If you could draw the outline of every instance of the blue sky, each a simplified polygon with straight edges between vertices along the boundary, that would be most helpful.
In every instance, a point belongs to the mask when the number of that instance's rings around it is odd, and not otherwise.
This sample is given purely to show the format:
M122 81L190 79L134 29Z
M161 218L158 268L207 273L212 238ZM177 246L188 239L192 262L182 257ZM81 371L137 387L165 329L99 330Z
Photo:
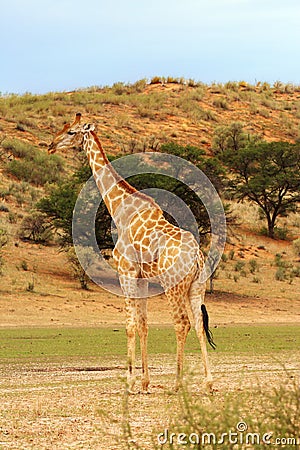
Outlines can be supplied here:
M1 94L30 92L35 93L76 89L96 85L110 85L118 81L131 82L156 75L167 76L181 76L209 83L243 80L253 83L259 80L271 82L278 80L300 84L300 0L153 0L145 2L140 0L9 0L1 4L0 53L1 57L0 80L0 90Z

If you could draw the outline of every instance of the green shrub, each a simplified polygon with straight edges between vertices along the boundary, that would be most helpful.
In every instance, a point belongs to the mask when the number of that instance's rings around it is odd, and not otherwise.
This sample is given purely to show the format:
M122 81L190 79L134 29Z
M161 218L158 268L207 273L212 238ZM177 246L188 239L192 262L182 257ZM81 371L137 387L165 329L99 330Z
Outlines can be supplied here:
M285 281L287 278L287 272L286 268L285 268L281 266L280 268L279 266L275 274L275 279L278 281Z
M26 129L24 125L22 123L18 122L16 126L16 130L24 132L25 130L26 132Z
M235 253L233 249L232 248L229 252L229 256L228 254L230 260L233 260L234 258Z
M11 160L6 167L6 171L20 180L40 186L48 182L54 182L60 179L60 174L63 169L63 159L57 155L48 155L38 150L32 145L16 139L6 140L2 143L2 147L8 152L6 153L13 155L16 159Z
M117 95L121 95L129 93L128 92L128 86L123 82L117 82L113 84L111 88L111 91Z
M67 252L67 258L71 267L74 278L79 281L82 289L88 290L88 286L89 278L81 264L75 252L74 248L70 248ZM80 255L81 261L85 261L86 267L92 262L92 258L93 252L91 248L85 248L83 249L79 249L81 253Z
M229 109L228 104L226 100L227 99L222 98L218 98L213 101L213 106L226 110L228 110Z
M151 84L160 84L164 82L165 81L164 78L165 77L155 76L151 78L150 83Z
M239 87L239 84L236 82L229 81L225 83L224 88L230 90L234 91L238 91Z
M9 212L9 208L5 205L4 204L0 204L0 212Z
M209 110L202 110L200 114L200 119L207 121L216 121L218 120L217 117L213 111Z
M17 222L17 214L16 214L13 212L9 212L8 219L9 223L13 224Z
M275 227L274 228L274 238L276 238L282 240L286 240L287 238L288 230L287 228ZM259 233L264 236L269 236L269 231L267 227L264 226L260 228ZM264 218L263 217L263 213L261 216L260 214L260 219Z
M21 205L25 202L29 202L36 201L38 196L38 190L25 180L20 181L16 181L12 182L7 186L5 190L1 191L0 196L6 199L10 197L14 197L14 198L19 205Z
M276 237L281 240L285 240L287 239L288 229L284 227L285 228L280 227L276 227L274 228L275 236Z
M277 268L277 270L275 274L275 279L279 281L282 281L289 280L290 284L296 276L297 278L300 274L300 267L298 266L293 266L292 263L287 261L283 260L283 257L281 253L277 253L275 256L275 264Z
M227 254L223 253L221 257L221 258L223 262L227 262L228 261L228 257Z
M25 271L28 271L28 265L26 261L24 260L23 260L20 265L20 268Z
M270 114L268 110L266 109L259 109L258 112L258 114L262 115L261 116L265 118L269 118L270 116Z
M38 211L35 211L30 215L24 218L21 224L19 232L19 238L25 241L32 241L36 243L42 243L44 244L49 243L52 238L52 230L51 232L49 221L46 215Z
M187 388L178 396L179 412L173 411L167 429L157 429L154 434L156 439L151 448L158 449L180 449L184 448L211 449L252 449L285 448L289 449L298 448L298 441L300 433L300 420L299 381L287 373L286 381L276 388L264 389L260 388L256 389L250 388L248 392L235 392L213 396L209 400L200 396L191 394ZM127 415L127 420L124 436L130 449L129 441L135 441ZM274 443L278 437L282 443L280 447Z
M33 292L35 287L35 282L34 277L32 277L32 281L30 282L28 282L26 289L26 291L31 292Z
M131 85L130 86L130 90L131 92L135 92L140 93L138 92L143 92L147 85L147 79L141 79Z
M4 264L3 259L1 253L0 254L0 276L3 275L3 268Z
M252 274L256 272L257 270L258 272L259 267L256 259L252 259L250 260L249 261L250 271Z
M7 230L3 229L0 228L0 249L6 245L8 241L8 235Z
M293 268L292 266L291 273L294 278L295 277L299 278L300 276L300 266L294 266Z
M2 247L3 247L7 244L8 240L8 235L6 230L0 228L0 275L4 274L3 273L2 271L4 264L3 259L1 253Z
M210 110L206 110L202 108L199 102L204 96L203 88L199 87L194 90L186 92L186 93L178 98L175 103L175 106L181 110L185 113L187 117L196 122L201 121L217 121L217 118L214 112Z
M277 253L275 256L275 265L280 268L288 269L291 268L291 263L288 262L283 260L283 255L281 253Z
M299 238L293 241L293 248L297 256L300 256L300 238Z
M244 268L245 264L245 262L241 261L237 261L234 267L234 270L237 272L243 271L241 270Z
M282 257L283 257L281 253L277 253L275 256L275 265L278 267L280 267L284 265L284 263L282 259Z
M252 280L252 282L257 284L261 283L261 279L258 277L254 276Z
M9 174L14 176L18 179L31 183L37 186L42 186L48 183L53 183L59 181L61 178L61 174L63 170L63 162L62 158L56 155L51 155L49 156L41 152L37 152L33 155L25 158L21 160L15 159L9 162L6 168L6 170Z
M8 154L12 154L14 157L19 158L26 158L31 159L35 156L36 151L32 145L23 141L16 139L7 139L2 142L2 147L6 150Z

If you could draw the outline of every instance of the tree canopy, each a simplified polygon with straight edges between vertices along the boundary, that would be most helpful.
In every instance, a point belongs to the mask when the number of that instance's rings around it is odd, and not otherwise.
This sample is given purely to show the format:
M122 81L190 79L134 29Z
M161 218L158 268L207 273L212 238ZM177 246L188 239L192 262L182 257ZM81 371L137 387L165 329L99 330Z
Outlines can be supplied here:
M275 238L275 232L276 220L281 216L286 216L288 213L297 209L297 204L300 200L300 143L293 144L286 142L250 142L237 150L230 148L225 148L218 156L229 169L232 175L230 182L231 187L233 188L235 197L240 200L247 199L255 203L259 206L267 221L268 229L268 234L271 238Z

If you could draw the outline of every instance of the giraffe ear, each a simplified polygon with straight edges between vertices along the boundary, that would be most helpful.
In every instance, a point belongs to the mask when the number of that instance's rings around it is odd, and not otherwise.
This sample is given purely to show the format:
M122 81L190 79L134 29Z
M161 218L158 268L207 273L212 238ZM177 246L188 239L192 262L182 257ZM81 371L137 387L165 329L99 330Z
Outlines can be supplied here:
M84 130L88 132L90 131L94 131L95 129L95 125L93 124L85 124L84 126Z

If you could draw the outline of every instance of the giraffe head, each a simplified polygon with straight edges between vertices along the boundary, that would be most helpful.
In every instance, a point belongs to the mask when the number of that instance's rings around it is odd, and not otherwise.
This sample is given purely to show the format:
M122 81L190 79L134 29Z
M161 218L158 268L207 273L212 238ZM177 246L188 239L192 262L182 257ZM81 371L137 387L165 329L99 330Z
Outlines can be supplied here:
M54 153L58 150L61 150L69 148L78 147L82 146L84 135L95 129L95 126L91 124L81 124L81 114L77 113L74 121L72 124L68 123L54 136L53 140L48 149L48 153Z

